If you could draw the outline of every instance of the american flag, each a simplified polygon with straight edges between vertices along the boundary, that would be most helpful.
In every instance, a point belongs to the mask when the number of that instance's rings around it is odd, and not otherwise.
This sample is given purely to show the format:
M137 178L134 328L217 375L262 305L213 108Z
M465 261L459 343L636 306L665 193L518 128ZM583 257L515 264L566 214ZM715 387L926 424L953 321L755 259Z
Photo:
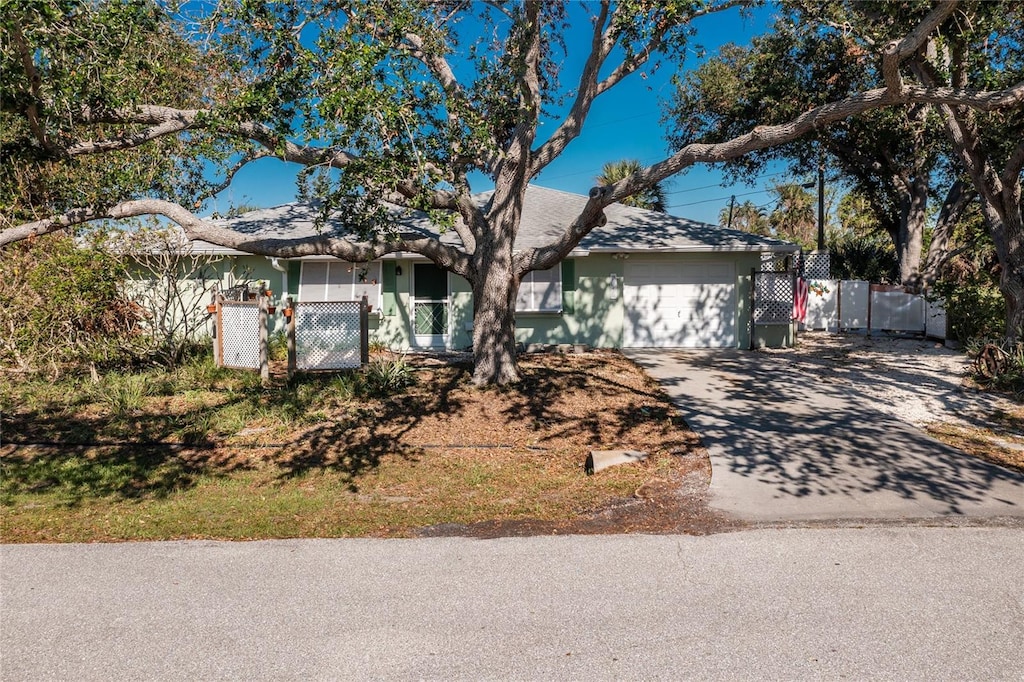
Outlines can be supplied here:
M794 293L793 313L792 316L795 321L802 323L806 323L808 305L809 289L809 284L803 277L797 277Z

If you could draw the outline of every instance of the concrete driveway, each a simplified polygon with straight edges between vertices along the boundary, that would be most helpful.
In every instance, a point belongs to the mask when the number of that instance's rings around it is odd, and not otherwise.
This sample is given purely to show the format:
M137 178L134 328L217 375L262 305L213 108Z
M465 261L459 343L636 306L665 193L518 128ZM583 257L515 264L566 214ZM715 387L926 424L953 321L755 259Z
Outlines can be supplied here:
M1024 519L1024 474L987 463L939 442L887 410L879 409L877 397L867 398L868 388L822 375L821 366L797 353L779 354L747 351L645 349L626 352L664 387L709 451L712 467L711 506L731 516L754 523L844 519L918 519L956 517ZM892 391L897 400L936 389L908 366L878 373L877 382L902 382L902 391Z

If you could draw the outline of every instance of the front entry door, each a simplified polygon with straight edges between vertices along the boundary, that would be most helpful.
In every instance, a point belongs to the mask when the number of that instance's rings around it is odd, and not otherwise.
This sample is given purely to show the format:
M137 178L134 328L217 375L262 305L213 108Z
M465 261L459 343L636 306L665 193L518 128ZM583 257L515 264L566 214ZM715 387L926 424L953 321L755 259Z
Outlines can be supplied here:
M448 277L446 271L432 263L416 263L413 269L413 309L412 314L414 330L414 345L418 347L447 347L449 338L449 314Z

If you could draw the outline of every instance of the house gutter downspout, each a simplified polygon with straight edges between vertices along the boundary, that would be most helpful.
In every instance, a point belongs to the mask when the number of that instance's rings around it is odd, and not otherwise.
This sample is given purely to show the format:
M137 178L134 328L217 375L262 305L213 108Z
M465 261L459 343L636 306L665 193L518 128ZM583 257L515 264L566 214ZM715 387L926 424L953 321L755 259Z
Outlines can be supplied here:
M282 284L279 296L279 300L283 303L288 294L288 279L287 268L281 265L278 258L267 256L266 258L270 261L271 267L275 270L282 273L281 278Z

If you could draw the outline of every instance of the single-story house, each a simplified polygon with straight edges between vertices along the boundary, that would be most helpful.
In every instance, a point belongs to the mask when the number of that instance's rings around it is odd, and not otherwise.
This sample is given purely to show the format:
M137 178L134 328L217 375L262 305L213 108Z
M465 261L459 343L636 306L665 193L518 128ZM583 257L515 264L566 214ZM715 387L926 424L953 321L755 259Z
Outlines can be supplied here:
M800 250L795 244L616 203L606 209L607 223L589 233L558 267L530 273L522 282L517 302L516 337L524 345L575 344L609 348L649 347L747 348L753 346L787 346L793 343L794 325L752 326L752 271L761 269L764 257L783 258ZM394 349L464 349L472 345L472 293L467 281L412 253L393 253L370 263L351 263L328 257L307 257L293 260L271 259L196 241L191 251L224 257L215 267L223 285L255 280L266 281L278 302L288 296L298 301L353 300L366 296L371 306L370 338ZM521 249L543 244L580 214L587 197L531 185L528 191L516 247ZM218 224L255 237L295 237L318 234L314 222L316 208L308 204L292 203L220 220ZM403 215L402 229L436 232L424 215ZM458 245L458 235L450 229L441 238Z

